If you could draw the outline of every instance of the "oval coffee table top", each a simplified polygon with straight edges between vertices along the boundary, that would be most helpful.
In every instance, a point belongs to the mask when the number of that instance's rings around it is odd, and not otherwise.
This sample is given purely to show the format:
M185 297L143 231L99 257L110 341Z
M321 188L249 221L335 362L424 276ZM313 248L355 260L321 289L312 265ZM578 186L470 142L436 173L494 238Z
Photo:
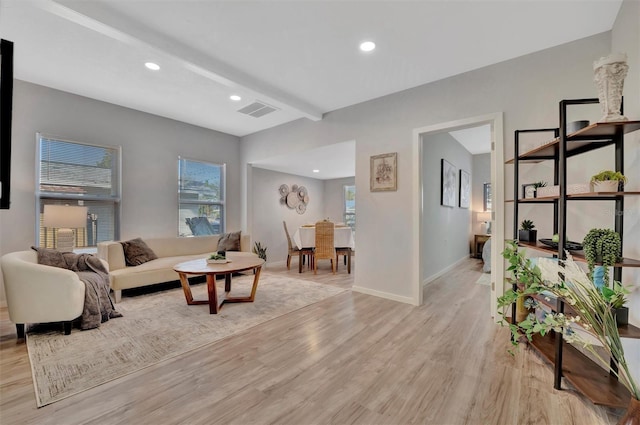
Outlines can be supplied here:
M173 267L176 272L192 274L217 274L230 273L248 270L261 266L266 262L262 259L253 255L234 255L227 251L227 259L232 261L225 263L219 263L211 264L207 263L205 258L184 262L177 264Z

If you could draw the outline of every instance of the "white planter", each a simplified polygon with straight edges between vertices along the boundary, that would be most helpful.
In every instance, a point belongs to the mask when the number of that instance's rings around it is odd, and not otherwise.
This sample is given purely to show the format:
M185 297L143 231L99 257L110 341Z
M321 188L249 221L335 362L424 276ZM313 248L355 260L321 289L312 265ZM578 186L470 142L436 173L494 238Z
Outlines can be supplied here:
M593 182L593 184L594 192L618 192L619 182L620 181L614 180L607 180L605 181L601 181Z

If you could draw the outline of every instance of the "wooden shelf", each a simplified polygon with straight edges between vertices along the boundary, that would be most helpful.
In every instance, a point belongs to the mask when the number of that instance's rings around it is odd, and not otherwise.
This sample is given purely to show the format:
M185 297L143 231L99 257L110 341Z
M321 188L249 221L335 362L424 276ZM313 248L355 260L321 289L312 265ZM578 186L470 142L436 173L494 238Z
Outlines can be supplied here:
M625 325L619 325L618 330L620 337L624 338L635 339L640 339L640 328L630 324ZM545 296L541 294L534 294L529 296L533 298L541 304L544 305L554 311L556 311L556 297L552 296ZM579 315L571 305L565 303L564 310L564 314L570 316L574 317ZM581 325L581 323L576 323L577 325ZM545 299L549 297L549 300Z
M568 344L563 344L562 371L563 377L567 380L579 391L595 404L605 406L617 408L627 408L631 396L627 389L613 376L575 348ZM552 367L555 363L555 352L556 336L551 333L545 336L535 335L529 345L537 351Z
M519 246L553 254L558 254L557 248L553 248L549 246L542 244L538 242L534 243L530 242L520 242L519 240L518 244ZM628 258L623 258L621 262L616 263L613 267L640 267L640 260ZM575 261L582 262L587 262L584 256L584 252L581 250L579 251L569 251ZM601 265L601 263L597 263L597 265Z
M591 192L567 195L567 200L615 200L627 196L636 196L640 195L640 191L624 191L622 192ZM559 199L559 196L547 196L549 197L526 198L517 199L519 203L549 203ZM513 199L505 200L507 203L515 201Z
M640 121L627 121L625 122L597 123L588 126L576 132L567 135L567 143L566 148L568 157L604 147L614 143L612 138L622 134L626 134L640 129ZM560 143L560 138L555 138L545 144L518 155L519 162L531 162L535 163L543 161L555 159L557 157ZM511 164L515 162L515 157L505 162L507 164ZM603 140L592 140L599 137Z

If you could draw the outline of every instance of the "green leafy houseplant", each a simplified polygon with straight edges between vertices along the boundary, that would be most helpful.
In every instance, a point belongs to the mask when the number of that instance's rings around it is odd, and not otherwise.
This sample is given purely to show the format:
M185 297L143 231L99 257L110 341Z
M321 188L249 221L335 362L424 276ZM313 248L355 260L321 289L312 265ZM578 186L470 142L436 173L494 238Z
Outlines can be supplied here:
M567 252L567 260L559 261L548 258L539 258L536 266L519 251L516 242L510 242L502 255L510 264L508 270L512 272L519 283L516 290L511 289L498 299L499 314L502 316L501 325L508 325L513 336L512 344L517 346L522 335L530 342L536 334L543 336L552 330L562 335L565 341L583 346L606 369L610 368L609 357L615 360L618 365L618 371L611 371L627 389L636 400L640 400L640 389L635 382L629 370L613 311L612 300L624 295L626 288L616 284L612 290L615 295L608 299L604 297L581 268L576 264ZM505 310L520 297L528 295L554 296L562 299L574 313L567 314L550 311L541 319L532 313L525 320L516 324L509 323L506 319ZM586 339L582 333L573 330L578 326L587 330L591 336L595 337L602 346L606 355L596 349L590 339Z
M534 183L534 186L536 189L540 187L545 187L547 186L547 182L543 181L539 181Z
M620 235L614 231L609 229L600 229L594 228L589 231L582 242L585 258L587 261L589 269L589 277L593 279L593 275L596 262L602 262L604 270L604 281L606 286L609 286L610 281L608 269L614 265L621 258L621 242Z
M523 242L536 242L537 238L537 231L534 224L531 220L523 220L521 223L519 232L518 233L518 239Z
M266 256L267 247L262 245L260 242L255 242L253 250L254 253L258 255L258 257L264 260L265 262L267 259L267 254Z
M626 185L627 179L621 172L609 170L606 170L592 176L591 182L608 181L619 181Z

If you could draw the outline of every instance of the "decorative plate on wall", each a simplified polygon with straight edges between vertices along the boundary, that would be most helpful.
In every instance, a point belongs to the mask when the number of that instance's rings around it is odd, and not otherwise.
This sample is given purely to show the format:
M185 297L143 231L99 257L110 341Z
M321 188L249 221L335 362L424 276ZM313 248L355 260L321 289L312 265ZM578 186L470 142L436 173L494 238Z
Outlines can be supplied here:
M309 202L309 197L307 189L303 186L293 185L289 191L289 186L285 184L281 184L278 190L280 197L280 203L287 206L291 209L295 209L300 214L304 214L304 213Z

